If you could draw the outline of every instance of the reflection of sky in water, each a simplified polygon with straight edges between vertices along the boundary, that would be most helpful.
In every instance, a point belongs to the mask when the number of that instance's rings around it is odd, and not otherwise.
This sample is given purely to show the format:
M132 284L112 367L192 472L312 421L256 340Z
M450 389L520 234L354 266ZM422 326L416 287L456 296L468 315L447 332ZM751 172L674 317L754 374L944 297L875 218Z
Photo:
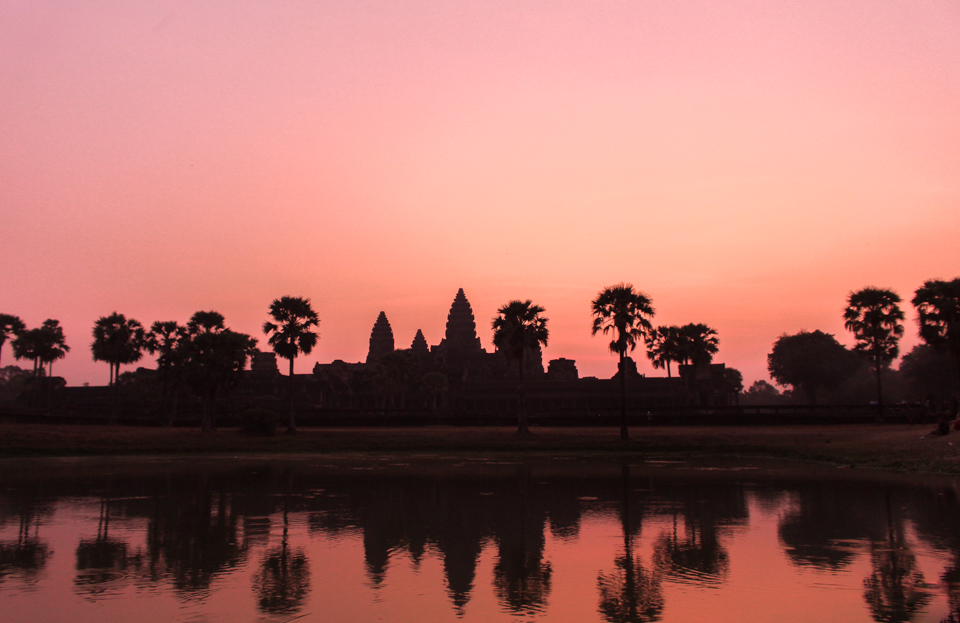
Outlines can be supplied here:
M492 475L394 465L390 473L334 469L307 474L282 472L160 473L104 487L102 481L90 486L99 496L82 496L82 484L61 478L51 494L35 499L36 484L7 484L0 498L0 608L4 621L216 621L220 620L433 621L545 620L552 621L939 621L948 614L950 595L958 592L943 578L960 554L960 517L950 480L929 488L901 479L893 483L757 477L757 472L699 477L693 469L679 476L663 468L634 467L625 483L618 467L591 471L595 477L538 473L538 465L508 464ZM628 513L622 514L625 491L629 501ZM632 526L632 536L625 538L623 525Z

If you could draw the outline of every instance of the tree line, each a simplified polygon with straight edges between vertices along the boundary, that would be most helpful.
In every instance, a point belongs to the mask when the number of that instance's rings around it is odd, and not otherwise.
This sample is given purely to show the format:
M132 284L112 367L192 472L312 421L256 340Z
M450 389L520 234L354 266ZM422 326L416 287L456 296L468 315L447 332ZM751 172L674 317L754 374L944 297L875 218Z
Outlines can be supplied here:
M147 330L137 321L117 312L97 319L93 327L92 358L110 365L109 385L115 387L121 366L138 362L145 352L155 356L162 385L163 407L168 423L176 416L176 395L187 384L204 400L203 428L212 428L217 393L235 382L257 349L257 339L226 327L224 317L216 311L198 311L183 326L175 321L157 321ZM609 350L619 358L618 375L621 386L621 436L626 437L626 357L642 343L653 366L672 376L671 364L709 365L720 346L717 332L704 323L653 326L654 310L651 297L627 282L603 288L591 303L593 334L610 335ZM767 358L771 379L816 403L819 393L834 388L852 373L851 353L830 334L818 331L779 336ZM902 300L893 290L869 287L850 293L843 314L845 326L857 340L853 352L867 362L875 376L878 408L883 409L883 373L899 355L899 342L905 333ZM951 281L929 280L916 290L911 302L916 309L919 334L927 346L949 357L954 390L960 387L960 278ZM491 324L494 345L506 358L517 361L520 371L517 395L520 432L528 432L523 386L525 354L548 344L549 332L544 308L529 301L514 300L499 308ZM308 298L285 296L273 301L262 330L275 354L289 362L290 391L287 430L294 432L293 385L294 361L299 354L309 354L317 344L319 319ZM0 313L0 355L9 338L16 359L32 361L35 376L52 376L52 365L70 350L58 321L50 318L31 330L16 316Z

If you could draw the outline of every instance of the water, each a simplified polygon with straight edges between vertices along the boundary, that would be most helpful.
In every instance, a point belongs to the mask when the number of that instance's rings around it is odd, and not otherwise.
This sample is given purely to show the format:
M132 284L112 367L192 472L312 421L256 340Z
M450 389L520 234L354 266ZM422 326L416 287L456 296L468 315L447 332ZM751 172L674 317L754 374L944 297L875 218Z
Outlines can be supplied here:
M883 474L790 464L699 464L658 460L627 465L602 460L358 459L313 457L296 460L100 460L3 462L0 466L0 621L116 621L598 621L781 621L953 621L960 609L960 481L948 477Z

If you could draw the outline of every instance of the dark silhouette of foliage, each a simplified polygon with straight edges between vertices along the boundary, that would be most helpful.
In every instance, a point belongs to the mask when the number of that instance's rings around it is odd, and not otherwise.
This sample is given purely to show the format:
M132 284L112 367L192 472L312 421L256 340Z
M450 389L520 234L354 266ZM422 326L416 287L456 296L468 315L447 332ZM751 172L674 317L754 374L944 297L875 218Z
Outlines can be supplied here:
M518 431L523 434L529 433L523 384L524 380L525 353L547 345L549 336L547 325L548 319L540 315L546 311L543 307L533 304L531 300L513 300L498 309L498 316L492 320L493 343L507 358L517 361L519 366L518 399Z
M741 403L745 405L766 405L779 404L783 402L784 398L783 394L767 381L763 380L757 380L745 391L741 395Z
M679 348L683 364L703 365L711 363L714 355L718 352L719 339L715 330L702 323L690 323L679 328Z
M738 370L731 367L727 367L724 369L723 386L725 392L734 396L738 405L739 403L739 397L743 390L743 374Z
M246 367L248 359L255 353L257 340L248 335L230 330L225 327L223 316L217 312L203 311L194 313L187 325L187 330L189 339L187 352L190 375L203 399L203 410L202 429L207 432L215 427L215 411L217 393L222 388L232 385Z
M120 373L120 365L134 363L141 359L144 346L145 334L142 325L134 319L128 319L122 314L115 312L109 316L100 317L95 323L93 329L93 336L94 340L91 346L94 361L100 361L107 362L110 367L110 377L109 384L114 385Z
M682 363L683 355L681 348L680 326L672 326L660 326L650 331L646 337L647 355L655 369L666 369L668 373L668 378L672 377L670 362Z
M318 316L312 307L309 299L298 297L284 296L272 302L269 312L275 322L266 321L263 326L263 333L269 336L268 342L278 356L289 360L289 407L287 432L291 433L296 431L294 404L294 361L299 353L310 354L319 339L318 334L312 329L319 324Z
M923 286L916 290L912 303L917 310L920 337L929 345L943 349L950 353L952 360L955 386L954 391L960 393L960 277L951 281L933 280L926 281Z
M166 426L172 425L176 417L177 404L180 388L184 380L189 354L189 335L186 327L182 327L175 321L155 321L152 326L144 341L144 348L152 355L156 355L157 366L161 376L162 387L161 410L166 414L163 421ZM170 393L174 394L171 409L167 412L167 398Z
M34 365L33 371L35 376L41 376L44 372L44 365L49 364L50 368L47 375L52 375L52 362L63 358L70 349L66 344L64 333L57 320L47 318L39 328L22 331L12 342L13 349L15 358L19 360L32 360Z
M850 293L844 313L845 328L853 333L857 341L855 350L871 360L876 376L878 411L881 418L883 414L882 372L897 356L899 352L898 342L904 333L903 319L905 315L898 305L901 301L900 296L891 290L868 287L859 291Z
M952 363L950 355L946 350L938 349L928 344L918 344L902 357L899 368L900 374L906 385L906 391L909 399L918 401L933 400L946 400L951 394L953 383L953 376L951 372Z
M0 357L2 357L2 350L3 346L10 337L15 337L21 333L26 329L25 325L19 317L8 314L0 314Z
M790 386L806 395L812 404L816 404L818 391L822 389L832 390L838 387L857 370L858 363L853 355L830 334L817 330L812 332L802 331L794 335L782 335L774 344L772 352L768 356L768 369L772 378L781 386Z
M634 289L633 284L622 283L602 289L592 303L593 318L592 333L615 334L609 345L611 352L618 354L621 386L621 439L625 440L629 438L627 427L626 406L626 372L624 361L628 348L631 352L640 341L646 337L652 329L651 319L655 314L650 298L645 294Z
M447 378L443 373L437 372L429 372L423 376L420 382L421 389L424 395L430 399L431 410L437 410L443 397L449 391L449 383Z
M273 548L264 556L259 573L254 577L254 588L258 595L258 606L261 611L273 614L291 614L299 611L309 591L309 565L303 548L291 548L288 543L288 528L289 524L287 505L285 504L283 514L283 528L280 547Z

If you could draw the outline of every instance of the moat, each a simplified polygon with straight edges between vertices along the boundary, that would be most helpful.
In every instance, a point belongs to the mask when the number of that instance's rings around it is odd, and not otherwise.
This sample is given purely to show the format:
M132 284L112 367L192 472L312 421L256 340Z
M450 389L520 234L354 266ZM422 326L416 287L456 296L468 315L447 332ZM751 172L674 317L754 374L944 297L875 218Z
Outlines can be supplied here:
M369 458L324 456L294 459L98 459L5 461L0 472L0 603L5 621L213 621L217 620L432 621L548 620L553 621L955 621L960 605L960 478L884 473L791 463L655 460L628 463L580 458L527 460L396 456Z

